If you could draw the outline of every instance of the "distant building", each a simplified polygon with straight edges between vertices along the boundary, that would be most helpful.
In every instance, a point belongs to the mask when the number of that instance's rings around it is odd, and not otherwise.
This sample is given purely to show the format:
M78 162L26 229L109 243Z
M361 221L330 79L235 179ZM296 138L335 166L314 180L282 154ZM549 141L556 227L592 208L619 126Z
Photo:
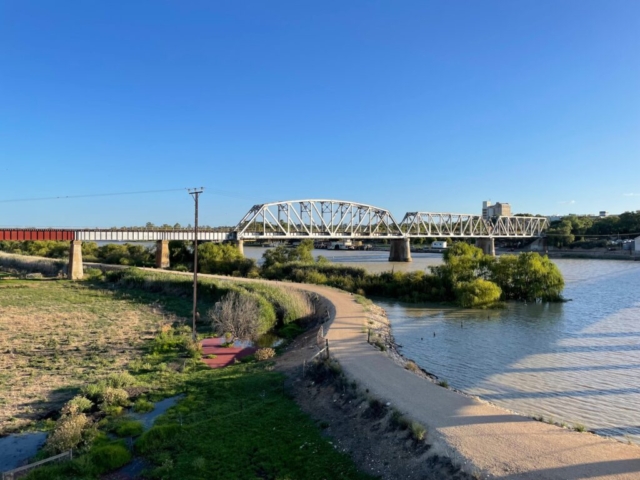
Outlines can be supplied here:
M546 217L547 219L550 223L553 222L560 221L564 218L562 217L564 216L555 214L556 215L550 215Z
M640 252L640 236L639 236L635 238L634 243L634 249L636 252Z
M600 211L599 213L599 217L605 217L609 216L609 212L607 211Z
M482 214L483 218L488 219L493 217L506 216L512 216L510 203L502 203L498 202L495 204L493 204L489 201L483 201L482 210Z

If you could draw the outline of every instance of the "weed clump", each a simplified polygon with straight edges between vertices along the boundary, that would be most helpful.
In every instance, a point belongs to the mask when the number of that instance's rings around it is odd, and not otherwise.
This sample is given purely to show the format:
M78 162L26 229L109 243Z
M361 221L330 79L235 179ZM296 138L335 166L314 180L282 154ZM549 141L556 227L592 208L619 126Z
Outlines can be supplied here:
M373 398L369 400L367 409L365 412L365 416L372 419L381 419L386 415L387 411L387 406L383 402L378 399Z
M405 364L405 369L406 369L414 373L418 373L420 370L420 369L416 364L416 363L410 360Z
M137 399L133 406L133 410L138 413L145 413L153 411L155 407L153 403L150 401L144 398L140 398L138 399Z
M90 462L96 470L97 470L101 473L105 473L116 469L130 462L132 457L131 454L121 442L119 442L94 448L90 453Z
M93 405L93 402L84 396L79 395L68 401L62 409L61 412L64 415L75 415L86 412L92 409Z
M176 437L181 433L182 427L177 424L166 424L168 425L155 426L143 434L136 443L136 450L143 454L163 449L169 446L176 441Z
M411 430L411 434L414 440L417 441L422 441L426 438L426 434L427 432L425 427L419 423L417 422L412 422L410 426Z
M143 426L141 422L133 420L121 420L116 426L114 430L115 434L120 437L135 437L140 436L143 432Z
M272 348L260 348L262 349L258 349L255 353L255 359L259 361L262 361L275 357L276 353L274 349Z
M406 417L402 415L402 413L396 409L393 409L390 420L390 424L393 428L402 430L406 430L410 427L411 423Z

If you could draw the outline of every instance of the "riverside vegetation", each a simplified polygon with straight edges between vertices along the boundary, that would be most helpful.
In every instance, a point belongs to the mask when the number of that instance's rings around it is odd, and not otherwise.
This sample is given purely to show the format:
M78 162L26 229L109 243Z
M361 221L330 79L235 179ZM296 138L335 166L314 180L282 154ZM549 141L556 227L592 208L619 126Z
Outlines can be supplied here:
M443 302L456 304L463 307L489 307L504 301L514 300L527 301L561 301L564 281L558 268L546 257L533 252L516 255L503 255L497 258L483 254L479 248L463 242L456 243L443 254L444 265L431 268L430 272L387 272L372 274L361 268L329 263L323 256L314 261L312 253L313 245L312 240L304 240L295 249L282 246L266 250L260 268L253 260L244 258L234 245L207 243L199 245L200 272L207 273L328 285L361 295L391 298L409 302ZM192 255L184 242L170 242L171 263L174 269L184 271L189 269ZM119 248L122 254L119 258L105 256L109 245L97 248L101 259L110 258L114 263L131 264L138 256L126 252L138 252L130 245L110 245ZM17 248L14 241L11 245L14 250L43 252L32 244L39 242L24 242L28 246ZM60 251L54 244L66 242L43 242L51 247L52 252ZM152 253L149 249L147 263L151 263ZM93 251L93 247L88 246L87 251ZM0 241L0 249L4 248Z
M335 450L313 422L302 413L283 387L283 376L273 371L271 361L257 362L251 358L221 370L211 370L198 360L201 353L184 321L191 308L190 280L185 277L130 269L106 274L90 270L85 281L71 283L53 279L17 279L4 276L0 280L0 323L3 345L1 351L3 379L0 395L4 416L1 426L3 433L28 427L27 423L46 415L47 419L30 425L51 431L40 458L72 448L79 454L73 461L39 468L23 478L31 480L94 479L131 461L132 454L123 438L135 438L133 454L145 458L148 478L169 479L198 478L215 473L228 478L330 478L349 479L370 478L358 472L349 458ZM309 315L309 306L294 293L266 285L244 285L203 278L200 289L200 311L210 310L230 295L243 298L257 306L258 332L276 330L281 337L300 332L299 319ZM179 404L162 417L147 431L126 412L152 410L154 401L181 393L184 397ZM212 318L203 318L198 327L200 337L212 335ZM31 405L31 409L19 410L18 405Z

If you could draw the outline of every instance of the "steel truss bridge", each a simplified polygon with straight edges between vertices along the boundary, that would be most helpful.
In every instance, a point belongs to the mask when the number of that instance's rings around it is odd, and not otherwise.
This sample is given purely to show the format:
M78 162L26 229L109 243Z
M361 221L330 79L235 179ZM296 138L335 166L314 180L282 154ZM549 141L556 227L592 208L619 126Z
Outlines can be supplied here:
M226 231L202 229L198 234L198 240L219 242L231 240L301 240L307 238L322 240L335 239L468 238L526 238L541 237L549 222L543 217L498 217L485 220L481 215L423 212L408 212L399 223L388 210L360 203L326 199L309 199L276 202L254 205L233 230ZM177 240L194 241L193 229L122 228L116 229L83 228L77 229L29 228L0 228L0 240L54 240L77 241L143 242Z
M523 238L540 237L549 224L545 217L498 217L491 219L484 219L481 215L425 212L407 212L401 222L397 222L388 210L365 204L345 201L322 199L309 199L277 202L254 205L238 224L233 232L235 240L285 240L311 238L320 240L345 238L366 239L431 238L502 238L519 237Z

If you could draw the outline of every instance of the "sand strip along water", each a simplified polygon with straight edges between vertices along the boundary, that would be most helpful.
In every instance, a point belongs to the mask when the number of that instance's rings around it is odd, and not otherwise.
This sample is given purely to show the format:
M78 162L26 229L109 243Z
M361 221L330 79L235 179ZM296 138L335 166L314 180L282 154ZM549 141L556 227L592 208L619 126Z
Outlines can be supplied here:
M385 354L367 343L367 335L363 331L367 318L367 313L351 294L332 288L314 285L283 282L268 282L290 288L296 288L317 294L325 299L331 317L327 334L332 356L338 360L346 374L375 396L388 402L403 413L426 426L428 431L428 441L433 444L433 452L446 455L468 472L504 479L543 479L566 480L595 478L610 480L640 480L640 447L587 433L580 433L532 420L439 386L404 369ZM201 275L228 281L249 281L253 280L211 275Z

